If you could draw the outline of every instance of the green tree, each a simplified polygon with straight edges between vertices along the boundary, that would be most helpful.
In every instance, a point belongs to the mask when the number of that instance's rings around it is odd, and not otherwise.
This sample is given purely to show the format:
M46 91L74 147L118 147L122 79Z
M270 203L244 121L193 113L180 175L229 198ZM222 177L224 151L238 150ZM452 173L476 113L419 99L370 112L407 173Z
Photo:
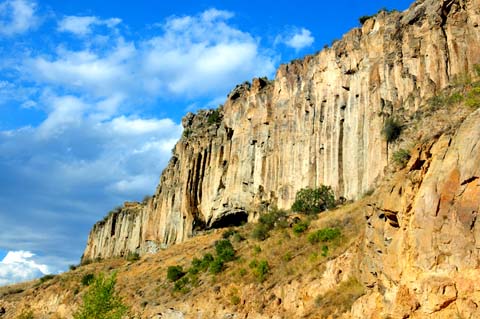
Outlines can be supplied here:
M318 212L321 212L334 207L335 205L335 200L333 191L330 186L321 185L319 188L304 188L300 190L296 193L295 201L292 206L292 211L299 212L307 214L314 214Z
M107 278L102 272L92 283L83 297L83 303L74 316L75 319L121 319L129 311L128 307L124 304L122 299L115 290L116 278L116 272Z

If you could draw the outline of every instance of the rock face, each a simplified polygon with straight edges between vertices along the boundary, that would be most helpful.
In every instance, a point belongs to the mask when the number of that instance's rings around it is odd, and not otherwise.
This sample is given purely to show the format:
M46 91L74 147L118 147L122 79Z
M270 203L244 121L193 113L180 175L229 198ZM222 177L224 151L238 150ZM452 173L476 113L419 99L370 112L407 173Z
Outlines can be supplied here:
M353 312L355 318L367 318L366 308L372 309L371 318L375 318L374 313L393 318L480 318L480 312L480 210L480 109L468 117L454 135L443 134L437 141L425 144L415 151L403 174L397 175L393 181L379 191L375 203L370 206L366 214L367 224L365 243L365 255L360 267L366 285L373 290L356 303Z
M258 213L269 204L289 209L298 190L307 186L331 185L338 196L354 199L371 188L382 174L388 160L389 148L381 133L386 118L408 116L422 107L426 100L445 87L458 76L472 70L474 64L480 63L480 5L478 0L427 0L415 2L406 12L381 13L366 21L362 27L351 31L331 47L311 56L280 66L274 80L259 79L237 86L229 95L223 107L216 111L201 111L196 114L187 114L183 120L184 135L175 147L172 158L162 175L153 199L133 209L128 207L95 226L90 234L83 259L123 255L132 250L142 254L186 239L197 231L255 219Z

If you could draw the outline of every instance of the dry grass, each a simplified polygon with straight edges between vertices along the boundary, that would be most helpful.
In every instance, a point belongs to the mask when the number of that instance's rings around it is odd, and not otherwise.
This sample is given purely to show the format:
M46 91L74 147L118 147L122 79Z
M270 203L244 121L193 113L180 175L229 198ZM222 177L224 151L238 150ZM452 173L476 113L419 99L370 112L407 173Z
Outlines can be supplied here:
M320 309L319 313L325 317L330 316L337 318L342 314L350 310L354 302L365 293L365 289L357 279L352 276L350 279L342 282L335 288L322 295L318 296L315 300L315 305Z
M271 231L269 237L264 241L255 240L250 237L254 225L250 223L234 229L246 239L242 241L232 241L236 252L236 260L227 263L224 271L216 275L205 272L200 272L184 291L173 291L173 283L167 280L167 267L180 264L185 270L189 268L194 257L201 258L207 252L214 254L214 245L225 230L219 230L194 238L153 255L147 255L137 261L127 261L123 258L107 260L82 266L58 276L41 284L36 281L13 286L0 288L0 296L11 302L19 302L19 308L48 295L62 295L62 303L76 307L80 302L87 287L82 284L82 278L87 274L118 272L117 288L127 304L131 305L133 313L153 314L161 308L176 307L180 304L194 304L196 300L211 300L238 311L262 310L272 302L265 298L272 295L271 291L275 287L286 285L295 280L306 282L322 276L326 262L340 255L357 242L363 231L363 207L367 199L320 214L317 219L311 221L308 230L299 236L294 235L291 228L277 228ZM338 227L343 233L339 240L330 243L327 256L322 256L322 244L310 244L307 239L309 233L327 227ZM254 260L268 262L269 270L263 282L259 282L249 264ZM245 299L246 290L251 298ZM314 300L310 304L314 309Z

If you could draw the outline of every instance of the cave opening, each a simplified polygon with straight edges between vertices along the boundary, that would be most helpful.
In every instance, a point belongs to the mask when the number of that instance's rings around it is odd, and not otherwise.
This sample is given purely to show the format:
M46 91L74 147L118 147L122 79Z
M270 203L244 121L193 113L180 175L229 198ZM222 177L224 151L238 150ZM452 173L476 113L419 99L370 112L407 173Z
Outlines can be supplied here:
M214 220L210 227L212 229L224 228L229 227L238 226L242 225L248 221L248 214L244 211L237 211L233 212L229 212L219 217L218 219Z

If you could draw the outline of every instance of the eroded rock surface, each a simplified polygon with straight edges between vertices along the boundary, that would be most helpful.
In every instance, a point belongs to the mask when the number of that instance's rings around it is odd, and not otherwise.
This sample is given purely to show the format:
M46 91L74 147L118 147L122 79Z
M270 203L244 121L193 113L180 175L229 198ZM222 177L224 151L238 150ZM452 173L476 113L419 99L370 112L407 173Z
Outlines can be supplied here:
M183 119L184 135L174 148L172 158L163 173L153 199L133 210L128 208L96 225L90 234L83 259L123 255L132 250L141 254L183 241L198 231L246 220L253 220L263 207L273 205L283 208L290 207L298 190L306 186L331 185L338 196L354 199L370 189L381 176L388 161L389 149L381 134L384 121L391 116L406 117L421 108L425 101L480 61L479 0L430 0L417 2L406 12L382 13L369 20L360 28L352 30L331 47L311 56L280 66L274 80L259 79L238 86L230 93L220 112L204 111L188 115ZM460 171L449 177L453 186L461 176ZM467 224L472 217L462 215L462 220ZM431 205L430 198L425 198L426 205Z

